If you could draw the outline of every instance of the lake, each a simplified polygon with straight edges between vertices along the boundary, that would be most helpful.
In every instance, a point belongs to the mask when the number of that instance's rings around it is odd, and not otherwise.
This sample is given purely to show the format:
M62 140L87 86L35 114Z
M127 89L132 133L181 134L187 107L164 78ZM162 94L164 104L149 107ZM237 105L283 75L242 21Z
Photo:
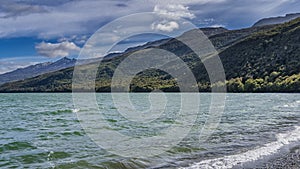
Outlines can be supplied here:
M17 93L15 94L0 94L0 167L5 168L125 168L217 168L247 167L258 165L266 160L287 152L300 145L300 94L226 94L225 109L220 119L219 125L206 141L199 141L199 136L207 118L211 99L211 94L199 94L200 102L199 113L190 126L190 130L184 138L164 152L155 156L137 158L133 157L125 157L115 154L96 144L86 133L75 113L88 113L88 110L74 108L72 94L68 93ZM101 132L115 132L135 138L146 138L159 135L173 125L181 125L180 121L176 120L180 115L180 94L172 93L165 94L166 100L166 108L161 108L162 112L156 119L146 122L130 121L118 113L118 109L114 104L110 94L97 93L97 100L99 113L107 123L108 127L101 128ZM129 95L137 110L143 111L149 109L148 93L135 93ZM109 135L101 135L104 141L118 147L117 139ZM164 148L162 144L153 142L149 144L158 145L157 149ZM134 144L128 145L128 151L136 148ZM172 140L177 138L165 138Z

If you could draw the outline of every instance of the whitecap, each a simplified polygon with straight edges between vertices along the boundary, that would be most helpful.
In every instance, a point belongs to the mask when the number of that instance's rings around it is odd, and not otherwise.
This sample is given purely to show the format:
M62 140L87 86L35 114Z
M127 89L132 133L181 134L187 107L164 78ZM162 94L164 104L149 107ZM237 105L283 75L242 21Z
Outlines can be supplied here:
M79 109L72 109L73 114L74 113L77 113L81 110Z
M274 106L273 109L277 109L275 110L282 108L286 109L293 108L291 109L295 108L299 108L300 106L300 100L296 100L296 101L288 103L281 105Z
M190 166L185 168L194 169L203 169L201 168L210 169L224 169L233 168L233 167L241 164L258 160L264 157L264 156L268 156L276 153L277 152L284 146L300 140L300 126L296 126L295 129L289 132L276 135L277 141L272 142L266 144L261 147L239 154L222 157L220 158L205 160L198 163L193 164Z

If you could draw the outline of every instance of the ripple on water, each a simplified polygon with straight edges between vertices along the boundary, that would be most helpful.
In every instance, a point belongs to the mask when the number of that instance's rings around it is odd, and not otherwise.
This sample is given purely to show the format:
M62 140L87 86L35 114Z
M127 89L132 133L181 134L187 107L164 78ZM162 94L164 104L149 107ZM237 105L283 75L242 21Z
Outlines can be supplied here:
M60 159L64 159L72 156L71 155L71 154L64 152L34 152L36 153L30 152L30 154L20 155L13 158L23 164L34 164L46 162L52 161Z
M36 154L30 154L22 155L15 157L16 159L17 160L24 164L28 164L41 163L47 161L47 155L49 154L45 153L38 153Z
M73 113L73 110L71 109L67 109L65 110L59 110L48 112L41 112L41 114L54 115L56 115L68 113Z
M119 122L117 120L113 119L107 119L108 122L114 123Z
M1 144L0 150L1 154L3 152L17 150L32 149L36 149L36 147L34 147L31 143L25 142L13 142L11 143L6 144L2 145Z
M143 163L139 161L133 160L126 161L126 160L119 161L117 160L110 160L112 161L108 161L101 163L101 168L146 168L147 166Z
M48 155L48 156L50 160L53 159L62 159L66 158L71 157L71 154L64 152L50 152Z
M57 132L51 132L53 131L50 132L42 133L37 136L41 139L39 140L49 140L57 138L60 138L62 136Z
M30 131L28 129L22 128L13 128L10 130L15 131L23 132L26 131Z
M103 169L101 167L91 164L84 160L80 160L80 161L73 162L62 164L57 165L56 167L59 168L63 169L76 168L91 168L96 169L98 168L101 169L99 168Z
M85 135L81 132L79 131L75 131L73 132L66 132L62 133L62 135L67 136L81 136Z
M0 158L0 167L5 167L11 165L11 164L12 163L5 160L1 160ZM12 168L17 168L17 166L15 167L9 167Z
M204 148L198 147L200 148L190 147L176 146L174 147L170 150L168 151L174 154L181 153L188 153L195 152L206 151L206 149Z

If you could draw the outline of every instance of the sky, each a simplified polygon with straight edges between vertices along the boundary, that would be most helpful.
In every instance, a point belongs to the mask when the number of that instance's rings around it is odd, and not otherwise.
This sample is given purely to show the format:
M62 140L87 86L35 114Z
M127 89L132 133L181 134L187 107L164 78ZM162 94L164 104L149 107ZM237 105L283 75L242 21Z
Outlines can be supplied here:
M238 29L252 26L257 21L263 18L275 16L280 16L290 13L298 13L300 8L300 0L253 0L249 1L243 0L0 0L0 74L14 70L18 68L42 62L53 61L57 60L63 57L76 57L88 39L100 28L118 18L137 13L148 12L152 12L170 16L172 20L154 24L153 29L159 29L162 31L171 32L179 28L176 20L182 18L188 20L198 27L224 27L228 29ZM149 41L153 41L161 38L163 36L145 35L125 39L111 51L122 51L129 47L139 45Z

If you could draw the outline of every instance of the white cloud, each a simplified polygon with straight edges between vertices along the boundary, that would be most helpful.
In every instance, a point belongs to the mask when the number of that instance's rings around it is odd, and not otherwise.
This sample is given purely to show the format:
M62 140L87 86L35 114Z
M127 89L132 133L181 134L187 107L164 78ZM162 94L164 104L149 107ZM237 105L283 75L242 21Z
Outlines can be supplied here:
M195 18L195 15L189 11L188 7L184 6L180 4L169 4L164 6L160 5L156 5L154 8L154 12L161 16L176 20L183 18L186 18L191 19Z
M193 4L214 4L224 2L229 0L151 0L157 4L181 4L186 5L190 4L188 5Z
M259 19L265 17L282 15L288 13L299 12L299 1L293 0L256 0L252 1L234 0L131 0L127 1L119 0L81 0L71 1L67 0L47 1L34 0L26 1L14 1L18 5L10 6L2 2L10 2L13 0L1 0L0 6L3 5L0 9L0 38L5 37L36 36L47 39L65 37L73 35L90 35L103 25L112 20L123 16L140 12L152 12L154 7L157 13L171 17L173 22L177 18L181 17L196 20L213 17L217 23L224 24L235 27L245 26L249 26ZM195 22L196 25L201 25L201 22ZM52 3L56 5L47 5Z
M73 42L65 41L66 42L56 43L47 43L43 42L36 45L35 47L38 53L43 56L50 57L64 57L72 55L70 54L75 54L79 52L80 50L80 48L75 44Z
M181 19L191 19L195 18L195 15L189 11L189 8L183 5L179 4L168 4L164 5L155 5L153 12L155 13L163 19L161 21L157 21L152 24L151 27L154 30L164 31L167 32L171 32L177 29L179 29L180 26L179 21Z
M0 18L0 37L36 36L43 39L59 38L74 35L79 35L92 34L101 26L114 19L134 13L143 12L148 12L152 10L154 5L150 1L149 5L145 5L138 0L128 1L126 2L126 6L120 6L119 1L103 0L100 1L96 0L76 0L78 1L73 1L57 6L47 7L48 12L40 13L29 13L25 15L21 15L16 18L12 17L4 18ZM4 17L9 13L3 13ZM0 8L0 17L2 12Z
M207 27L217 28L220 28L221 27L225 28L226 26L222 24L214 24Z
M179 24L176 22L174 21L166 22L167 21L159 23L158 24L154 23L152 25L152 29L162 31L170 32L174 31L174 30L179 28Z
M43 6L35 5L30 5L22 3L17 3L13 1L9 1L3 0L3 1L0 5L0 11L4 12L4 15L0 17L4 18L15 17L15 18L19 16L28 15L34 13L40 13L47 12L47 11Z
M207 23L211 23L215 21L213 18L207 18L203 20L203 21Z
M86 35L81 36L73 35L72 36L59 38L57 41L60 42L71 41L78 45L81 45L85 44L88 38Z

